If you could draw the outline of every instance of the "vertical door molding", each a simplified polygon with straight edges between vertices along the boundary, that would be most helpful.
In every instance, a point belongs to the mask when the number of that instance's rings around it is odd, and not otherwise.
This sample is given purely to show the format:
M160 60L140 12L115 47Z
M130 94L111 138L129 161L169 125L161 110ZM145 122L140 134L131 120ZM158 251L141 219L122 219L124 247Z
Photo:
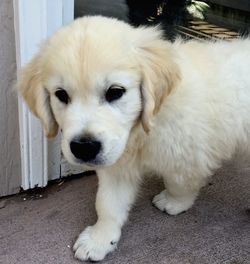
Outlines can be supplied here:
M73 20L73 14L74 0L41 0L37 1L31 0L13 0L15 23L16 49L17 65L18 69L28 62L37 51L41 43L56 30L63 25ZM60 150L54 149L56 144L52 141L49 141L45 138L41 124L39 120L31 114L22 98L18 98L19 121L22 167L22 188L26 190L30 188L46 186L49 178L55 178L60 176Z

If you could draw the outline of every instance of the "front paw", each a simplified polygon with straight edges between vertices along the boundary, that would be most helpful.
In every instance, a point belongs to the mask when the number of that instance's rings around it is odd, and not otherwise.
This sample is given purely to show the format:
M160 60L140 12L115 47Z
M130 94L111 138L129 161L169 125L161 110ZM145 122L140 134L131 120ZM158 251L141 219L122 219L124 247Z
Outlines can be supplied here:
M121 232L119 228L109 227L102 225L101 226L96 224L97 225L87 227L79 236L74 245L73 249L75 253L75 257L80 260L85 261L89 260L92 261L99 261L103 259L108 253L113 251L116 247L118 241L120 237Z

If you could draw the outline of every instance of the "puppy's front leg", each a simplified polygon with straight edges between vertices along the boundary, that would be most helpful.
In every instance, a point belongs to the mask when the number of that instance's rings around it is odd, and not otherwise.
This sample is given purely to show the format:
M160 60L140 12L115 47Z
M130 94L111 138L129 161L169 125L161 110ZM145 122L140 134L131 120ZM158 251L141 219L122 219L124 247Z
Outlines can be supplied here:
M96 201L96 207L98 219L95 225L87 227L79 236L75 244L73 249L75 252L75 257L81 260L87 260L98 261L103 259L106 254L114 250L121 234L121 229L127 218L129 210L135 198L138 182L138 177L129 175L129 172L125 175L121 175L121 172L110 170L105 170L101 171L98 171L99 185Z

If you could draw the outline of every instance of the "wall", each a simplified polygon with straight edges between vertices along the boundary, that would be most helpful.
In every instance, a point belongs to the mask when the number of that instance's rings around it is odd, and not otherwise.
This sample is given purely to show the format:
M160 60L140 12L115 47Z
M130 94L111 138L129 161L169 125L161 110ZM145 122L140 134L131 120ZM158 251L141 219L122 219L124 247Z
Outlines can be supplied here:
M21 184L21 166L20 153L19 138L18 115L18 107L17 98L12 89L13 83L16 77L16 55L15 46L14 23L14 13L12 0L1 0L0 3L0 196L12 194L18 192Z

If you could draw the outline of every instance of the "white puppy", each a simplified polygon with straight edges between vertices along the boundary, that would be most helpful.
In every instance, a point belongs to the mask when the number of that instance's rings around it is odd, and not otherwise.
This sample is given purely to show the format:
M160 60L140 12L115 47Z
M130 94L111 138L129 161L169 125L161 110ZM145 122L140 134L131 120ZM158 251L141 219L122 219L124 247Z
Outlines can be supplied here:
M75 256L81 260L101 260L115 248L121 234L121 229L127 218L129 210L135 199L141 178L148 170L162 176L166 188L152 200L155 206L171 215L175 215L189 209L209 176L226 160L230 159L238 148L249 152L250 139L250 40L236 40L232 42L216 42L178 41L171 43L162 39L161 32L156 28L136 28L117 20L98 16L81 18L61 29L48 40L34 58L23 70L17 86L33 112L42 120L46 132L49 137L56 136L58 127L62 130L62 150L68 161L74 164L81 164L86 169L96 169L99 181L96 203L98 219L96 224L85 229L80 235L74 246Z

